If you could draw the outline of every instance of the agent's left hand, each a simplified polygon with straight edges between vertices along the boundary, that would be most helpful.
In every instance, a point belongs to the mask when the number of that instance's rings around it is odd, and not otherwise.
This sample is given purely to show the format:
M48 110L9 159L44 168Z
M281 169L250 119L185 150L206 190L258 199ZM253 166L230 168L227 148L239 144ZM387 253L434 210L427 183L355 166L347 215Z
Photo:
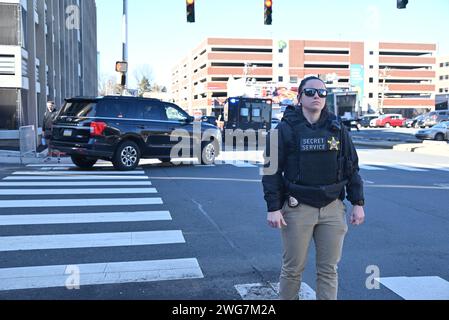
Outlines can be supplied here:
M364 209L362 206L354 206L352 210L350 221L351 224L357 226L363 224L365 220L365 216Z

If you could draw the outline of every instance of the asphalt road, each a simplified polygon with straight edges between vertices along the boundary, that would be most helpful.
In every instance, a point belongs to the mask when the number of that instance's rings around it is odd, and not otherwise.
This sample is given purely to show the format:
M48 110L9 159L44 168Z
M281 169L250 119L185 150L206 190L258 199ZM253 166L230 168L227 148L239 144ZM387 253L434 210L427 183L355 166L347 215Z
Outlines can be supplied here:
M92 186L100 182L108 182L99 177L80 179L80 175L58 175L74 169L61 167L3 167L0 171L0 222L0 235L3 241L19 248L13 250L0 246L0 277L3 270L10 269L9 278L25 271L22 267L81 266L95 263L112 265L123 262L161 261L187 259L194 264L190 270L175 274L178 280L165 280L167 269L160 268L156 277L136 276L135 281L128 283L123 279L100 285L81 285L80 290L69 290L61 283L55 288L8 290L5 281L0 281L0 299L127 299L238 300L242 298L235 285L277 282L281 263L281 246L279 230L268 229L258 166L248 166L226 164L208 167L150 164L143 166L142 176L152 182L150 187L156 189L154 194L138 193L135 181L132 177L113 181L128 182L129 186ZM449 158L397 152L389 150L359 149L366 189L366 224L360 227L350 226L340 267L340 299L378 299L397 300L405 297L401 290L382 285L377 289L366 289L373 266L380 272L379 278L392 279L399 277L440 277L444 286L449 279L447 243L449 239L449 212L447 208L449 185ZM34 222L11 224L7 218L26 214L25 221L35 215L55 216L62 214L129 213L120 216L124 221L111 222L100 220L88 223L63 221L56 224ZM184 241L171 241L140 244L133 243L137 233L179 230ZM109 243L80 247L85 235L120 234L131 233L133 241L114 245ZM131 212L168 211L171 219L130 221ZM122 189L123 194L99 194L60 195L66 190L83 188L104 189ZM312 246L303 281L314 290L315 284L314 251ZM29 204L26 208L22 207L27 200L57 200L74 199L70 207ZM29 195L29 190L17 195L4 194L16 190L19 194L22 189L52 189L41 195ZM73 235L75 243L63 249L68 239L55 241L54 235ZM138 204L141 200L160 197L162 204ZM51 182L53 186L33 186L29 183ZM24 173L32 170L40 172L38 176ZM5 185L5 183L24 183L20 186ZM58 186L54 183L67 182L67 186ZM20 204L6 202L20 199ZM91 199L101 205L88 204ZM109 202L120 199L115 206ZM86 186L74 186L85 181ZM31 236L44 236L44 238L28 238ZM61 179L55 181L55 172ZM109 169L99 168L95 171L104 171ZM53 248L47 248L53 240ZM434 298L431 291L427 297ZM26 180L11 180L19 177Z

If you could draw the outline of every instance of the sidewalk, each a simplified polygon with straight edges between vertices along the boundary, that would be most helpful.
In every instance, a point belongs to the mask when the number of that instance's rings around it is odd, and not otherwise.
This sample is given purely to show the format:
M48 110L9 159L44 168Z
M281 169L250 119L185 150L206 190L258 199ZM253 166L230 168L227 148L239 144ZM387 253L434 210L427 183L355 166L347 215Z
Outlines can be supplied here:
M353 139L355 145L358 146L373 147L387 149L392 149L398 151L412 152L416 153L449 157L449 146L448 142L443 141L439 141L425 140L421 143L418 143L414 140L403 141L396 139L382 140L373 138L371 139Z
M58 157L54 154L51 158L48 154L48 149L46 149L39 153L22 157L19 151L0 150L0 164L17 164L21 165L36 164L56 164L60 163L67 164L72 164L70 157Z

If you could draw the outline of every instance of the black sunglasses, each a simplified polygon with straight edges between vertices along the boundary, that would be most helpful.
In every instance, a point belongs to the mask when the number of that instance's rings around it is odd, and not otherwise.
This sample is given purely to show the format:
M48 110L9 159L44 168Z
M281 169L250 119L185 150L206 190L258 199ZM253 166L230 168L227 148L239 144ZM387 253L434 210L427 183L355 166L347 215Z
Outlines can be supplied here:
M308 97L314 97L317 92L318 92L318 96L321 98L323 98L327 97L327 91L328 90L324 89L307 88L303 89L303 93Z

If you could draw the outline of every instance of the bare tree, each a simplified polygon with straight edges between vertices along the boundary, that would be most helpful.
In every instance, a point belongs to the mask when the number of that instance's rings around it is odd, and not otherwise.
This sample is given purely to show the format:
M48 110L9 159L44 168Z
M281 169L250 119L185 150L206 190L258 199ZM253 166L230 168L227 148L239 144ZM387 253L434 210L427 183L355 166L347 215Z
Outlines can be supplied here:
M110 74L102 74L99 79L98 86L98 94L101 96L111 95L115 95L120 93L120 87L118 83L117 82L116 77Z

